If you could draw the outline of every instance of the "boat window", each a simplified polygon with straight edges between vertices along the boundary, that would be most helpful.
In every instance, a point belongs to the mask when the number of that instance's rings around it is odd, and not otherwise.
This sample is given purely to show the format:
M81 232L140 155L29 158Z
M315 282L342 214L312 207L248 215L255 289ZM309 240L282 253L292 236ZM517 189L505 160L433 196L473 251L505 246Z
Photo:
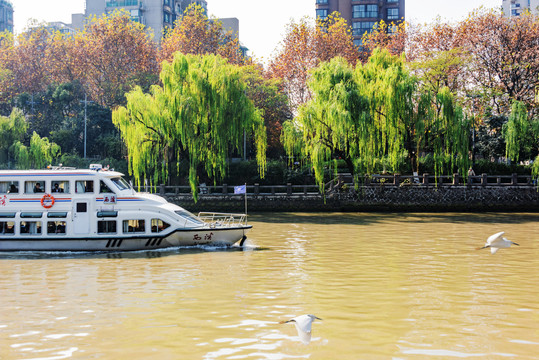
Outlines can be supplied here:
M82 202L80 203L76 203L76 209L77 213L82 213L87 212L87 204L86 202Z
M15 218L16 214L15 212L0 212L0 218Z
M202 225L204 224L202 221L193 214L184 209L180 210L176 210L175 213L179 215L182 219L185 219L194 223Z
M123 223L123 232L126 233L138 233L145 232L145 221L143 220L124 220Z
M93 193L94 191L94 181L92 180L84 180L80 181L76 181L75 192L78 193Z
M117 232L116 221L114 220L100 220L102 221L98 221L98 233L100 234L111 233L115 233Z
M41 193L45 192L45 182L43 181L26 181L25 184L25 191L23 191L27 194Z
M34 235L41 234L41 222L27 221L21 221L20 226L20 233L23 234L27 234Z
M14 194L18 193L18 188L19 184L18 181L1 181L0 184L0 194Z
M67 212L48 212L47 215L48 218L66 218L67 216Z
M20 215L21 218L41 218L42 216L42 212L21 212Z
M112 178L111 180L120 190L124 190L129 189L132 187L122 178Z
M51 192L54 193L69 193L70 191L69 185L69 181L52 181L51 186Z
M117 211L98 211L97 213L97 217L117 217L118 213Z
M152 219L151 222L151 231L152 233L156 233L161 232L169 227L171 225L165 222L160 219Z
M13 235L14 233L15 227L15 223L12 221L0 221L0 234Z
M65 234L66 232L66 221L49 221L47 224L47 233L50 234Z
M100 193L113 193L113 192L101 179L100 184Z

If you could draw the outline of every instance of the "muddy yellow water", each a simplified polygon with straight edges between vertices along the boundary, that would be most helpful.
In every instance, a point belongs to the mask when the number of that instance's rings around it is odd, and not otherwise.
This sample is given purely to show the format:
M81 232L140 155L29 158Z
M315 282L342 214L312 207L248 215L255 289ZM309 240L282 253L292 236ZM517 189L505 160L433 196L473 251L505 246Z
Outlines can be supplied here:
M0 359L461 359L539 359L539 214L262 214L251 216L252 229L246 250L205 249L93 255L23 254L0 254ZM302 314L314 314L324 320L313 323L312 341L307 346L300 341L294 325L277 323ZM488 236L504 230L507 238L520 244L492 255L488 250L477 250Z

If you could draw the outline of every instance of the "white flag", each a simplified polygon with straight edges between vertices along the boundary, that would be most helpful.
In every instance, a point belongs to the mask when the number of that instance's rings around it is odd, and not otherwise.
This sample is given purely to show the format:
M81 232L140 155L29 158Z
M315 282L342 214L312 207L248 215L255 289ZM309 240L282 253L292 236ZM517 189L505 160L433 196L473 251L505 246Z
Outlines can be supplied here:
M245 194L246 192L246 185L242 185L240 186L235 186L234 189L234 194Z

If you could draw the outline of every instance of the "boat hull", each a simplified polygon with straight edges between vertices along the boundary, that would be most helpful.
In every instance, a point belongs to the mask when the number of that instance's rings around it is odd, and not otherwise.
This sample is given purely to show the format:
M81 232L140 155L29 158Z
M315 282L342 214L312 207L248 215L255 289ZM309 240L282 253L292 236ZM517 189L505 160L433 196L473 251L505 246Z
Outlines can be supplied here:
M209 228L209 227L194 229L178 229L164 236L157 236L153 237L143 236L134 237L122 236L113 236L94 238L73 238L63 237L45 238L41 237L13 238L8 238L4 237L0 239L0 251L131 251L161 249L173 247L196 246L231 246L238 242L242 241L252 226L244 226L235 228Z

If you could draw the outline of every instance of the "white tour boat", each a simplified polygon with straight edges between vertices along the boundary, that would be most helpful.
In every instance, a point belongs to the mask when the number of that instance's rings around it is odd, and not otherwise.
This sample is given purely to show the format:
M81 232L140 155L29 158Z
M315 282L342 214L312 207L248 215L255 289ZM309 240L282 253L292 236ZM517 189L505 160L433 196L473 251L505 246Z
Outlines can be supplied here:
M44 170L0 170L0 251L112 251L147 250L171 247L207 245L230 246L238 242L242 245L251 226L247 224L247 214L201 213L197 216L157 195L137 192L122 178L123 174L92 165L90 169L55 168Z

